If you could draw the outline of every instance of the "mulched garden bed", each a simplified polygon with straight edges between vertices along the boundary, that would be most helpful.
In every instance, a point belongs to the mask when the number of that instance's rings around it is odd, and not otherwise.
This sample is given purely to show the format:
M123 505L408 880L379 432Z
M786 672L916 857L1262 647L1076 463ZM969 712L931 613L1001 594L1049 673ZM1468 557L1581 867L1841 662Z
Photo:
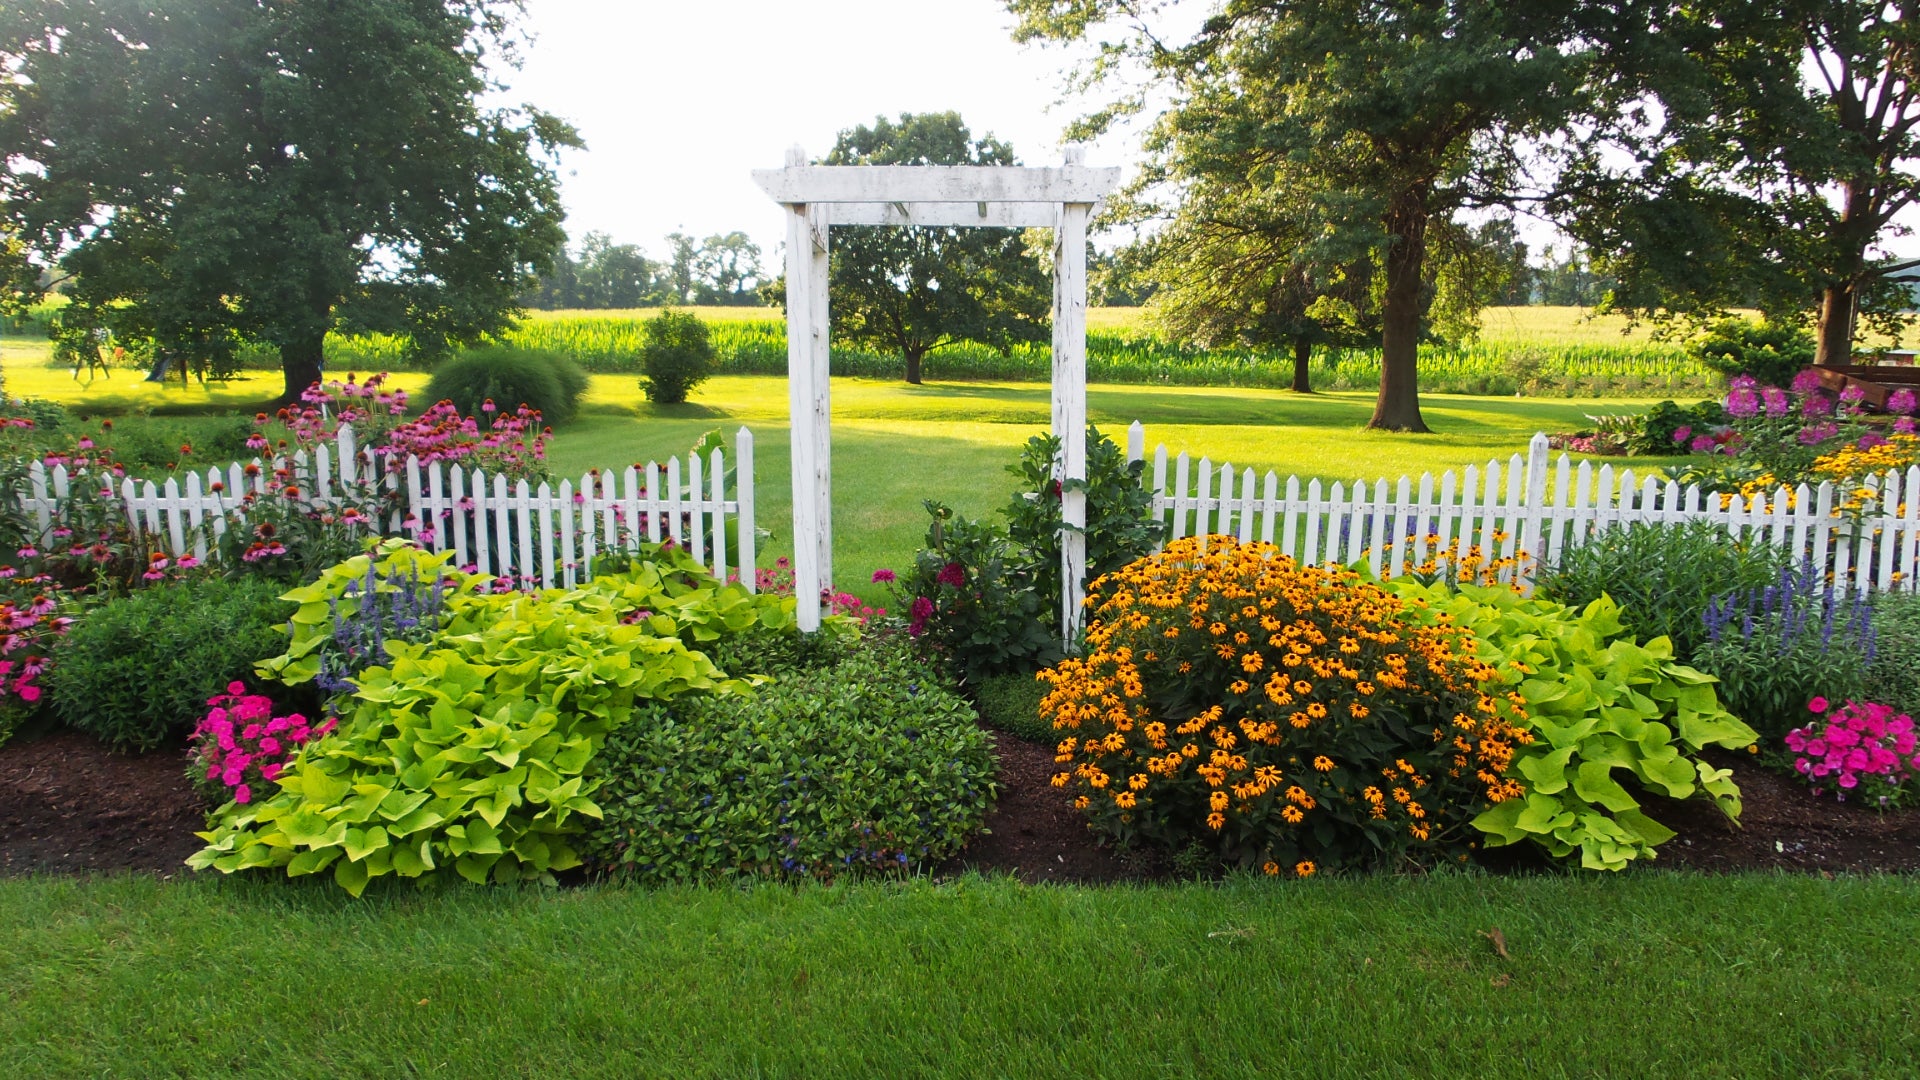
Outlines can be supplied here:
M192 833L204 825L199 803L185 778L183 753L159 752L139 757L116 755L86 735L59 732L0 747L0 874L134 870L176 874L199 843ZM1733 769L1744 796L1743 827L1735 828L1702 801L1649 805L1651 815L1679 831L1653 865L1721 872L1768 868L1807 872L1920 871L1920 810L1889 813L1817 799L1790 779L1758 768L1744 755L1722 755L1715 763ZM1096 883L1165 877L1164 869L1152 861L1122 857L1094 843L1082 820L1048 782L1055 770L1052 748L995 732L1001 789L1000 801L985 823L990 831L936 871L944 875L966 869L1015 874L1025 881Z
M0 748L0 874L130 870L158 871L164 875L187 872L182 862L202 844L192 833L205 827L202 805L185 777L185 752L158 752L136 757L110 753L103 743L77 732L61 731L33 739L19 738Z

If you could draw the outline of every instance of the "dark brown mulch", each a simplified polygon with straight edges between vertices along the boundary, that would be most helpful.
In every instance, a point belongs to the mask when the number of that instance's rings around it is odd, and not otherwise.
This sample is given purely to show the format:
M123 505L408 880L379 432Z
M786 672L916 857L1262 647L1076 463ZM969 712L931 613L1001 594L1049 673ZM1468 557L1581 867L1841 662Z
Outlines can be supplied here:
M1142 866L1121 860L1109 850L1096 845L1083 816L1071 807L1069 797L1051 786L1051 777L1059 770L1053 748L1023 740L1008 734L989 731L999 766L997 804L984 821L986 831L936 871L942 875L966 870L1011 873L1029 883L1048 881L1090 883L1138 878L1145 872Z
M1649 813L1681 835L1660 847L1657 865L1715 871L1778 869L1808 872L1920 871L1920 808L1885 812L1862 805L1837 803L1831 796L1817 797L1800 781L1757 766L1748 754L1708 753L1713 764L1731 768L1742 795L1741 823L1736 827L1711 806L1699 800L1648 806Z
M179 751L133 756L111 754L101 742L76 732L61 731L35 739L19 739L0 749L0 874L125 871L158 871L165 876L184 871L183 861L201 845L193 831L206 827L200 802L185 778L185 756Z
M113 754L91 737L62 731L35 739L20 739L0 749L0 874L136 870L175 874L200 842L192 834L205 824L198 800L185 779L183 757L177 750L134 757ZM1743 826L1735 828L1704 801L1657 802L1646 809L1681 834L1664 846L1653 866L1722 872L1773 868L1804 872L1920 871L1920 809L1886 813L1815 797L1798 781L1761 769L1746 755L1722 755L1716 763L1732 768L1744 796ZM1013 874L1028 882L1098 883L1163 877L1164 868L1099 847L1063 793L1049 786L1056 767L1052 748L995 732L1001 792L984 834L936 870L943 875L968 869ZM1538 865L1534 860L1502 858L1496 851L1489 865Z

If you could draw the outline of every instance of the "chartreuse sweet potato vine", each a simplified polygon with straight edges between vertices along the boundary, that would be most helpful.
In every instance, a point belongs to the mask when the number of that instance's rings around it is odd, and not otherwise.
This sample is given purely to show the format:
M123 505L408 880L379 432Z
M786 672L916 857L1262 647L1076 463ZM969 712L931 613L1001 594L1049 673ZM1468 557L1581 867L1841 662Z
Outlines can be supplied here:
M391 543L288 596L304 606L293 652L261 669L292 683L313 677L302 648L326 611L372 566L385 571L413 562L447 579L443 623L427 642L384 641L391 662L359 671L337 732L303 746L279 779L279 792L248 805L229 804L218 810L190 866L228 871L277 866L293 877L332 869L336 882L356 896L374 876L426 877L450 870L473 882L542 878L580 863L571 839L582 830L581 817L601 817L588 767L607 733L627 721L640 701L668 699L695 689L725 694L746 688L688 645L753 625L782 629L793 625L793 602L718 583L675 552L662 552L575 589L526 594L477 592L486 580L448 570L416 550Z
M1407 621L1403 601L1346 569L1301 566L1268 544L1243 544L1215 535L1204 549L1187 537L1092 584L1086 654L1041 673L1051 687L1040 708L1061 735L1054 786L1069 789L1094 828L1118 840L1178 849L1197 845L1229 863L1306 876L1323 866L1466 857L1472 815L1521 791L1504 773L1516 747L1532 737L1508 723L1481 685L1495 677L1463 629Z
M1429 624L1458 626L1473 632L1479 657L1497 673L1499 705L1507 721L1537 737L1517 752L1510 773L1526 787L1526 797L1500 803L1473 819L1492 847L1532 840L1557 858L1579 852L1583 867L1618 871L1634 859L1647 858L1674 833L1647 815L1622 779L1642 790L1677 799L1704 793L1734 821L1740 812L1739 792L1728 772L1697 758L1707 745L1739 750L1755 744L1757 732L1719 706L1712 676L1674 662L1671 645L1664 636L1638 645L1624 630L1618 605L1604 595L1580 611L1546 600L1525 598L1509 589L1462 586L1456 592L1399 579L1386 587L1410 603L1409 614Z

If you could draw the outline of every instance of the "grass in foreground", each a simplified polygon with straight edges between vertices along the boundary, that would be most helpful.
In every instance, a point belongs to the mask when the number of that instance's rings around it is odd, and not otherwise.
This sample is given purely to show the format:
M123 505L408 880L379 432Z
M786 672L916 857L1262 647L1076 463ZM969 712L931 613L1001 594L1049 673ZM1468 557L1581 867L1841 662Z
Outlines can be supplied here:
M11 1074L25 1076L1195 1076L1914 1076L1920 1017L1911 982L1920 928L1920 880L1646 874L1579 878L1400 878L1093 889L1020 886L1002 881L790 889L391 891L357 904L324 889L276 882L16 879L0 881L0 924L12 945L0 955L0 1035ZM1485 936L1498 929L1509 959Z

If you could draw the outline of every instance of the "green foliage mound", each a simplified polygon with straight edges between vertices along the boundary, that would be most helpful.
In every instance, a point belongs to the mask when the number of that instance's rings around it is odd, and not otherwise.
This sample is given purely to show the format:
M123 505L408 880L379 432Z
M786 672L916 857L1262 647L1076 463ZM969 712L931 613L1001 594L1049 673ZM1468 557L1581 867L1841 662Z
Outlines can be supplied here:
M488 418L482 407L490 400L499 412L512 412L522 404L540 412L546 424L559 426L576 416L579 401L590 383L580 366L557 352L499 345L470 349L436 369L424 392L426 401L450 400L463 414L479 418L484 426Z
M296 877L332 869L336 883L357 896L372 878L456 875L469 881L551 880L551 874L580 864L573 841L602 810L593 797L600 783L589 766L609 733L626 724L643 704L701 690L725 696L746 690L688 644L755 627L791 627L792 599L761 597L713 580L682 554L658 551L621 574L604 576L576 589L525 594L476 591L487 579L444 571L451 579L441 630L425 643L387 640L388 664L359 671L336 732L301 747L270 797L245 805L230 803L218 811L191 866L228 872L270 866ZM405 546L392 542L314 586L288 594L301 605L296 653L322 631L326 611L378 560L401 558ZM273 666L286 681L301 682L320 670L316 647Z
M1581 610L1606 595L1618 601L1625 628L1641 639L1669 638L1676 659L1690 664L1706 641L1705 613L1717 597L1729 591L1763 588L1774 583L1789 560L1785 553L1755 538L1731 538L1723 527L1711 522L1645 524L1607 530L1563 552L1557 562L1537 579L1537 594Z
M706 323L691 314L666 310L643 324L642 366L644 373L641 385L649 401L662 404L684 403L692 390L715 372L716 359Z
M165 582L104 603L76 622L55 650L46 678L52 710L65 724L98 737L120 751L147 751L185 737L206 712L208 699L251 671L255 663L284 650L287 638L281 630L292 607L276 600L277 585L254 579Z
M1814 362L1816 351L1814 339L1803 327L1792 323L1771 320L1757 321L1731 316L1715 322L1687 344L1687 351L1693 359L1727 376L1750 375L1766 386L1786 387L1799 372Z
M1689 436L1709 434L1714 428L1730 423L1731 418L1719 401L1705 400L1683 407L1670 400L1657 403L1639 418L1625 448L1631 454L1652 456L1669 455L1687 452L1688 439L1676 438L1683 432Z
M1620 607L1604 595L1579 611L1547 600L1527 598L1505 588L1431 586L1396 580L1387 589L1413 604L1410 613L1433 626L1445 619L1474 633L1478 658L1492 667L1509 721L1535 737L1517 750L1507 774L1525 787L1525 797L1502 801L1472 820L1491 847L1532 841L1557 859L1579 854L1584 869L1620 870L1633 860L1653 857L1655 848L1675 834L1646 814L1624 780L1640 792L1676 800L1704 794L1737 823L1740 795L1728 772L1698 757L1708 745L1737 750L1754 745L1758 734L1720 706L1713 677L1675 662L1670 643L1661 637L1638 645L1627 632Z
M1053 743L1056 736L1051 720L1041 715L1040 708L1048 689L1047 684L1030 675L1018 673L985 676L975 684L974 690L981 718L991 727L1031 741Z
M663 882L738 876L824 879L919 870L955 852L979 826L995 795L992 754L971 710L950 683L893 643L865 644L831 666L794 670L748 696L692 696L655 704L610 736L598 763L605 816L589 833L584 846L589 860L643 880Z

